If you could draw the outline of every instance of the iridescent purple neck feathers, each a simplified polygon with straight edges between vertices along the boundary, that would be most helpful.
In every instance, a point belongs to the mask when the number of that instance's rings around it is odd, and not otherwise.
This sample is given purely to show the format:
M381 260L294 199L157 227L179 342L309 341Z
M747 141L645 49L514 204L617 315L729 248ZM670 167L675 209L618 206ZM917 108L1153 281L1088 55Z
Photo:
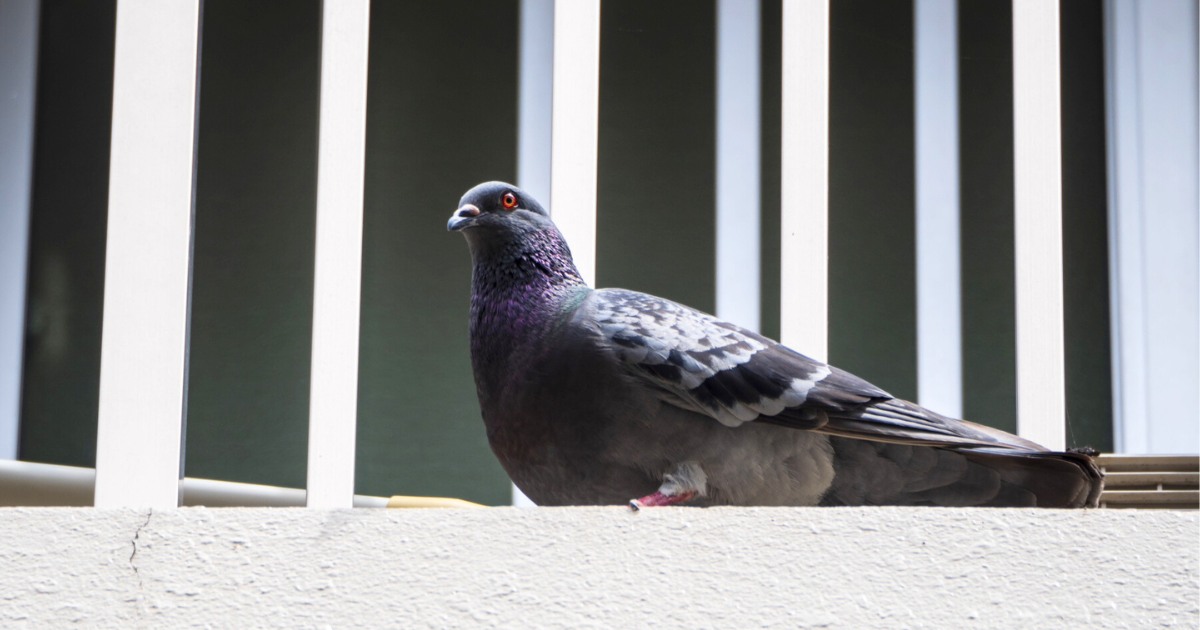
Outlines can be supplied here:
M568 246L556 228L550 224L542 229L524 233L520 237L482 246L472 243L473 270L470 324L471 349L478 383L480 375L488 382L498 374L480 374L481 366L508 371L511 357L536 354L536 350L528 346L570 313L579 301L571 298L589 290L572 260Z

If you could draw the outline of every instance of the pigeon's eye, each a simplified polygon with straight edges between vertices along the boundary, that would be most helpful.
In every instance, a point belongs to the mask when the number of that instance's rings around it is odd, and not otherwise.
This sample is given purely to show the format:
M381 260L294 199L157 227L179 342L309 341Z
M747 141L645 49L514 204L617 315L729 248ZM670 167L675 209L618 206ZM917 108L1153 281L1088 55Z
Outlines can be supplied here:
M517 199L513 193L509 192L504 194L501 199L502 204L505 209L511 210L515 208L517 204Z

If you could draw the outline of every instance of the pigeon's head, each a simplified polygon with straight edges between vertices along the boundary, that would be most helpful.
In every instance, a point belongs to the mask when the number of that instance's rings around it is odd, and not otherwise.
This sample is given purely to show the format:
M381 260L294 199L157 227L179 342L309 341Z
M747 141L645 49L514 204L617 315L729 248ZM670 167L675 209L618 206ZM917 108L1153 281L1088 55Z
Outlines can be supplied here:
M585 284L572 260L569 247L543 207L526 192L515 186L501 182L487 182L474 187L461 198L459 206L447 223L447 230L462 232L468 243L473 262L473 288L479 281L502 279L501 284L528 287L531 283L540 282L562 287Z
M534 199L518 187L502 182L486 182L473 187L460 199L459 206L447 223L447 229L451 231L462 231L471 243L483 241L500 242L521 238L528 233L544 230L551 223L548 212Z

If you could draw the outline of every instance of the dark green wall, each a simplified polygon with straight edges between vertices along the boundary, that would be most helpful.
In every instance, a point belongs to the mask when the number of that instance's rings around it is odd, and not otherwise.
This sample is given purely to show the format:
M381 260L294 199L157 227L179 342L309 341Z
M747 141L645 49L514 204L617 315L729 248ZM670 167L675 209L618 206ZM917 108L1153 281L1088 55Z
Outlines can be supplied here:
M621 287L660 295L711 313L715 307L715 7L712 1L674 0L604 0L602 7L598 186L597 285L604 287Z
M780 212L781 178L780 166L781 160L781 19L782 5L780 0L761 0L761 28L760 32L761 62L761 84L760 122L761 126L760 177L761 213L760 217L761 323L760 332L769 338L778 339L780 335L780 282L781 217Z
M829 361L880 386L893 395L911 400L916 397L916 367L914 105L912 47L912 3L908 0L840 0L830 5L829 278Z
M28 278L28 288L19 457L32 461L93 466L95 457L105 253L115 17L115 2L80 0L43 0L41 7Z
M1068 445L1089 446L1110 452L1113 446L1108 264L1103 8L1099 0L1063 0L1060 6L1062 99L1064 292Z
M359 396L357 488L360 493L450 495L488 503L509 503L511 486L488 448L475 396L467 345L470 261L462 235L447 233L444 226L462 193L481 180L515 180L518 2L455 1L372 4L368 108Z
M237 0L205 0L204 6L197 147L196 205L185 473L190 476L303 487L305 483L315 215L315 189L319 80L320 2L316 0L244 3Z
M1016 430L1014 261L1011 3L1003 0L982 0L959 3L960 202L964 415L971 420L1012 432Z

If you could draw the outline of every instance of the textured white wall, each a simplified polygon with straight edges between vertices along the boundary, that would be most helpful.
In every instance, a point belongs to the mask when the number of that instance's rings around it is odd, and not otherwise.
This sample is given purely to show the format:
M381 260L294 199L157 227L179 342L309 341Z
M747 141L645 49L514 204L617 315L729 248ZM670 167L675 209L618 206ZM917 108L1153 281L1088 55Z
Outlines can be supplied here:
M733 509L658 508L634 513L625 508L426 510L186 509L154 511L51 508L0 509L0 628L101 628L514 627L644 627L1013 628L1198 626L1198 543L1197 512L875 508Z

